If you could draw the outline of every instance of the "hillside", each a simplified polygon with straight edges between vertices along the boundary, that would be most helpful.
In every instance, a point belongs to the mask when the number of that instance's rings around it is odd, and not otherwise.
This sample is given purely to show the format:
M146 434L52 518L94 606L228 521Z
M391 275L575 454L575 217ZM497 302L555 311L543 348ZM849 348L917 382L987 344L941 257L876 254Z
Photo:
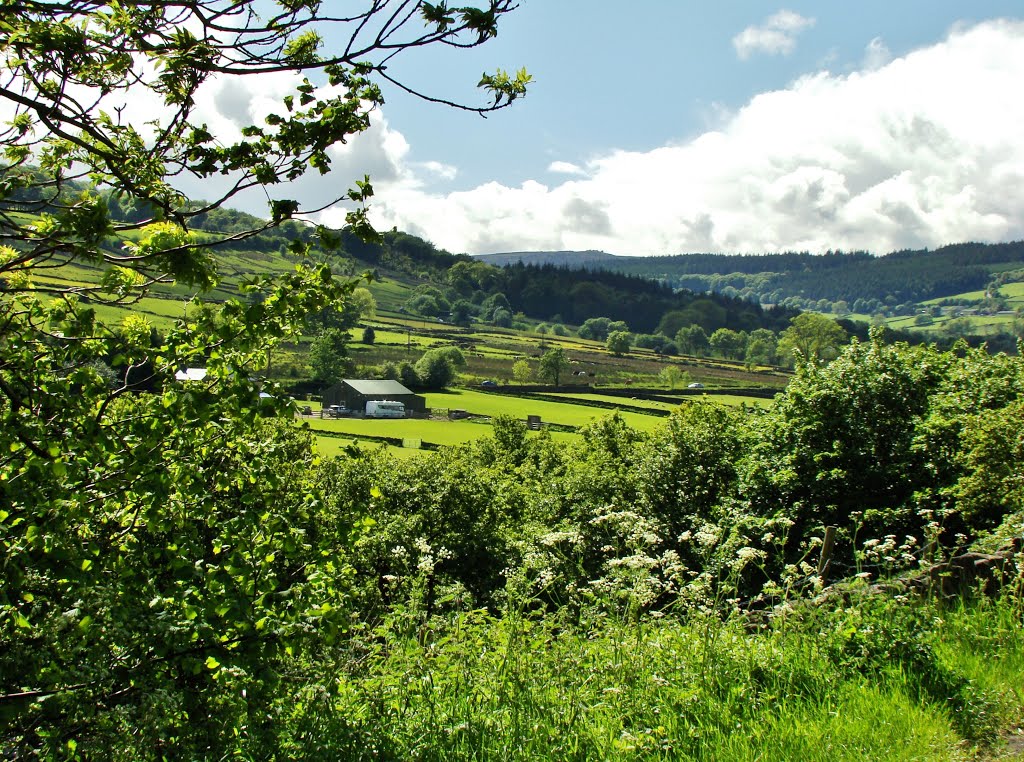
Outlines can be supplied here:
M481 255L476 255L475 259L500 267L518 263L534 265L551 265L575 268L595 266L607 267L607 269L617 269L615 264L621 257L600 251L588 250L586 251L536 251Z
M468 326L473 319L509 328L513 318L579 325L589 319L605 317L625 322L633 333L655 333L667 313L686 312L688 323L697 323L709 332L722 328L750 331L762 328L777 331L785 328L795 311L788 309L767 310L752 300L728 294L700 296L654 281L645 273L623 273L596 267L574 268L558 267L558 257L532 256L530 265L499 268L445 251L416 236L396 230L386 231L373 240L363 240L352 229L330 230L301 220L287 219L272 227L266 219L224 207L205 211L206 201L187 201L180 209L195 242L208 249L218 262L219 282L205 297L220 302L237 292L238 285L256 276L286 273L300 262L328 263L338 276L372 273L377 284L370 287L383 308L388 312L436 318ZM127 206L114 194L101 195L111 221L130 226L120 237L111 236L101 245L111 252L121 251L126 243L143 237L154 211L146 206ZM159 318L181 315L181 302L192 293L168 280L155 284L139 308ZM49 284L97 284L104 275L101 264L72 259L61 266L55 265L44 277ZM85 184L70 180L61 196L50 200L15 194L15 202L25 214L42 215L86 190ZM612 258L599 252L574 254L592 265ZM178 305L163 304L158 300L170 300Z
M759 255L688 254L660 257L624 257L596 252L533 252L487 255L478 258L491 263L555 264L568 267L601 268L654 279L676 288L719 293L775 304L783 303L800 308L817 308L816 302L845 302L852 312L870 313L903 304L953 297L960 293L985 289L1000 274L1013 276L1004 280L1024 280L1024 241L994 244L960 243L933 250L905 250L876 257L864 251L850 252L835 251L820 255L793 252Z

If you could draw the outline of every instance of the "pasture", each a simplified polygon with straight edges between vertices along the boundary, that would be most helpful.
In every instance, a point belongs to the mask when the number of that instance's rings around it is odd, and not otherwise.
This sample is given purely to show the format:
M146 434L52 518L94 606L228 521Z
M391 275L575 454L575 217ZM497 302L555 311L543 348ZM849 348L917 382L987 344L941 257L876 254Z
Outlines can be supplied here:
M343 424L365 423L370 424L384 422L376 420L361 421L357 419L323 422L344 425L326 426L310 425L314 433L316 452L323 457L331 457L345 454L348 447L354 445L365 451L383 448L391 455L404 458L435 454L434 450L411 447L401 447L366 438L322 435L317 431L347 433L355 431L366 436L378 436L399 437L434 444L440 447L455 447L490 435L492 430L489 422L447 421L440 420L432 421L390 420L386 428L375 429L371 426L347 426ZM565 445L578 440L578 434L555 431L547 433L555 441ZM431 426L406 426L411 423L427 423ZM528 436L537 436L536 432L530 432Z
M527 415L540 415L542 422L577 427L588 424L597 419L610 415L613 411L565 402L522 397L464 389L424 394L429 408L461 409L471 414L487 416L504 415L525 419ZM643 431L652 431L659 423L661 417L628 411L621 411L622 418L630 427Z
M402 457L430 451L399 447L373 439L380 438L417 440L441 447L457 446L489 435L492 430L488 420L466 419L450 420L446 418L414 419L319 418L320 403L299 401L299 407L308 405L313 410L313 417L300 417L301 425L308 425L316 437L317 452L326 456L341 454L353 441L363 448L385 446L389 451ZM428 407L434 410L462 410L472 416L487 418L499 415L507 415L524 420L529 415L540 415L543 424L577 428L613 414L614 410L575 403L576 397L570 394L548 395L551 399L512 396L467 389L454 389L449 391L424 394ZM627 425L640 431L651 432L662 423L662 416L654 414L649 415L626 409L618 411ZM644 406L660 410L670 410L678 406L667 403L645 401L640 405L635 400L619 398L608 395L594 395L602 400L627 406ZM553 439L567 444L579 438L573 431L549 431Z

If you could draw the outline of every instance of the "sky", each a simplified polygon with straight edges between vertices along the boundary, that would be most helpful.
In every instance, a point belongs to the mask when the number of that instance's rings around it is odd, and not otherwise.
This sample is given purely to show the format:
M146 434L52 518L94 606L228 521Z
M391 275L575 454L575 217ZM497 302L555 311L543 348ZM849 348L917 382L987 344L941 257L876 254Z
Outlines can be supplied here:
M526 68L535 78L526 98L487 118L422 101L385 87L386 105L373 113L371 130L332 152L333 171L272 192L313 207L369 173L376 192L369 218L378 228L408 231L454 253L595 249L621 255L661 255L693 252L758 253L785 251L867 250L877 254L964 241L1003 241L1024 239L1024 10L1019 2L918 0L830 3L741 0L718 4L674 0L526 0L505 20L496 39L475 51L421 50L393 63L391 73L434 95L482 104L476 84L483 70ZM214 85L201 103L212 125L229 132L288 91L289 75ZM345 210L334 207L316 216L317 221L341 227ZM242 198L240 206L265 215L266 197Z

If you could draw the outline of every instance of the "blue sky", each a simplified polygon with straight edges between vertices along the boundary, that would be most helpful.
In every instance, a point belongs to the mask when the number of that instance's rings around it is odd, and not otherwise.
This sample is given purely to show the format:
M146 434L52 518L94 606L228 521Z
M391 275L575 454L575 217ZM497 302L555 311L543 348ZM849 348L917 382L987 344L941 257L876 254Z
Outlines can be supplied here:
M1024 18L1020 2L864 1L854 4L809 2L774 5L763 2L700 3L683 0L641 0L632 4L599 0L525 0L514 13L506 17L498 38L472 54L461 51L408 61L410 70L420 69L422 86L472 99L478 71L525 66L536 79L527 98L505 112L484 120L472 115L432 108L396 92L389 93L385 114L410 142L412 159L441 161L459 169L449 188L467 189L490 180L516 184L541 177L553 159L583 164L588 158L618 149L642 150L693 138L713 126L724 111L735 111L757 94L784 88L798 77L825 69L840 74L860 69L874 40L895 57L942 40L953 25L976 23L993 17ZM748 27L761 27L780 10L788 10L812 23L790 34L794 46L788 52L752 49L744 60L732 41Z
M536 79L526 99L487 119L422 102L391 89L369 132L334 152L334 172L286 189L310 207L368 172L377 190L370 217L379 227L407 230L453 252L483 253L543 249L601 249L615 254L654 255L704 251L757 253L786 250L866 249L877 253L970 240L1024 239L1024 104L1024 11L1018 2L864 1L854 4L735 2L715 4L673 0L524 0L493 41L475 51L420 51L393 65L391 72L435 95L470 101L480 97L474 87L482 71L525 66ZM261 78L261 82L223 88L208 100L211 122L226 129L260 113L262 102L286 91L287 79ZM327 224L341 224L343 209L318 216ZM266 200L252 199L253 210L263 212Z

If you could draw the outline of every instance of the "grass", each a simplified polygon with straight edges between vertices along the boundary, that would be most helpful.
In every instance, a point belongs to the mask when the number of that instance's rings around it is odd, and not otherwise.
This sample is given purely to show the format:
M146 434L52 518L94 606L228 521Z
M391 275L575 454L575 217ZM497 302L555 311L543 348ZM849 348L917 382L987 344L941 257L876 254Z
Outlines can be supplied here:
M347 449L353 445L365 450L375 450L383 447L390 455L400 458L416 457L425 454L430 454L431 451L408 448L402 448L384 444L370 440L350 439L328 436L315 436L315 452L322 457L331 457L347 455Z
M341 418L343 419L315 419L308 421L314 433L320 431L352 436L357 439L361 437L395 437L405 439L418 439L441 446L456 446L490 435L492 430L490 423L465 420L375 419ZM552 436L561 441L571 441L575 436L568 432L552 432ZM366 442L373 443L373 439Z
M413 419L377 419L341 418L341 419L310 420L310 427L315 431L326 431L359 437L374 436L418 439L444 446L458 445L490 434L491 430L490 426L463 420L459 421Z
M597 394L541 393L545 397L570 400L577 399L592 400L635 407L640 407L658 410L674 410L690 401L701 400L710 400L724 405L735 406L743 405L764 408L770 407L771 400L760 398L737 395L722 395L680 394L678 390L665 390L663 394L667 397L675 397L678 401L673 403L637 398Z
M371 281L367 287L374 296L378 304L379 309L383 311L396 311L404 302L408 300L413 291L412 287L397 281L392 278Z
M330 432L333 436L317 436L317 451L323 455L339 455L354 440L364 447L386 446L388 451L401 457L409 457L425 451L391 446L365 437L390 437L406 439L416 439L443 447L460 445L490 435L491 427L485 423L468 420L424 419L370 419L358 418L322 419L316 416L322 405L317 401L307 402L299 400L299 407L309 405L314 414L313 418L299 418L315 432ZM548 395L552 400L516 397L470 390L424 393L429 409L459 409L482 416L510 415L524 420L528 414L540 415L543 422L578 427L611 415L613 411L584 405L575 405L571 394ZM628 426L649 433L664 423L661 417L624 410L619 413ZM672 409L678 406L667 403L616 398L610 395L586 395L605 401L662 409ZM771 401L717 394L713 399L724 404L768 405ZM578 438L572 432L550 432L554 440L567 444Z
M435 408L461 409L473 414L489 416L508 415L524 419L529 415L540 415L543 422L579 427L609 415L610 411L570 403L518 397L467 390L424 394L428 407ZM661 418L627 411L620 413L627 425L642 431L651 431L660 424Z
M459 614L445 626L395 619L377 633L378 641L343 678L334 706L341 740L351 750L345 758L520 760L566 759L577 760L803 760L813 762L970 760L995 737L985 729L987 710L1004 723L1020 711L1019 674L1012 670L1024 656L1018 625L997 632L998 652L1011 664L989 680L1002 699L979 695L975 705L958 711L944 693L921 694L920 675L909 674L893 661L891 643L880 639L865 657L854 651L848 657L875 666L861 670L832 648L849 638L844 620L815 618L786 629L748 630L740 619L666 617L635 622L600 617L569 626L558 617L522 617L511 611L499 619L478 611ZM965 608L945 620L937 619L918 639L945 638L962 651L988 651L993 613L982 608ZM930 604L907 602L882 608L863 618L863 627L884 629ZM989 668L982 658L958 664L957 678L980 684Z
M576 394L564 392L540 393L545 398L570 401L578 399L590 400L612 404L619 404L635 408L639 407L655 410L674 410L686 401L682 399L676 404L647 399L598 394ZM667 396L672 392L666 392Z
M434 421L435 426L429 428L419 427L406 431L406 427L370 430L374 436L400 436L404 438L417 439L442 446L457 446L490 435L492 430L489 425L479 423ZM316 434L316 430L349 433L348 427L331 425L342 421L324 421L326 426L310 425L314 432L316 454L326 457L347 455L347 448L354 445L366 450L382 448L395 457L404 458L416 457L420 455L433 455L436 451L406 447L399 447L370 439L360 439L357 435L351 438ZM579 439L576 434L565 432L548 432L552 439L560 444L568 444ZM401 421L390 421L392 425L405 423ZM362 428L355 425L352 429Z

